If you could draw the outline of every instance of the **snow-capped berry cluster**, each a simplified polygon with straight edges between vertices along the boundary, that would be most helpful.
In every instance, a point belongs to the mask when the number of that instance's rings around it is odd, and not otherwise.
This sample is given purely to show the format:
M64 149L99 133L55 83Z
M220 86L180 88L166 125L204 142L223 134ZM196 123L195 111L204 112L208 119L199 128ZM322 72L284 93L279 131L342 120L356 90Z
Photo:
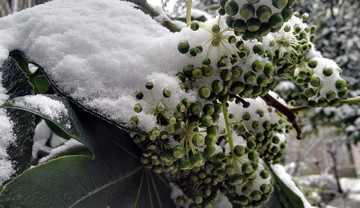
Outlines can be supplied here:
M147 167L157 173L165 173L171 183L180 190L175 199L178 207L211 207L221 191L234 206L247 207L260 207L263 203L268 201L273 190L272 181L265 163L277 163L282 156L286 141L286 133L293 129L294 121L279 113L277 108L268 106L266 95L272 96L286 107L286 104L271 92L279 79L289 79L306 90L300 96L308 101L309 106L321 106L332 105L346 94L346 83L341 79L339 70L332 62L328 62L315 51L312 43L315 37L312 33L316 28L305 25L300 18L293 16L290 8L295 2L286 0L260 1L242 1L230 0L221 2L220 16L205 23L193 22L179 33L192 39L182 39L177 46L178 53L187 61L176 75L181 89L194 99L183 99L177 103L165 104L172 94L170 88L158 89L151 80L145 84L146 90L135 95L139 102L133 107L136 114L144 113L155 116L156 124L149 132L134 134L134 140L143 152L141 162ZM129 122L137 127L140 117L134 115ZM265 31L262 26L271 27ZM150 103L154 106L145 106ZM162 97L158 95L161 91Z

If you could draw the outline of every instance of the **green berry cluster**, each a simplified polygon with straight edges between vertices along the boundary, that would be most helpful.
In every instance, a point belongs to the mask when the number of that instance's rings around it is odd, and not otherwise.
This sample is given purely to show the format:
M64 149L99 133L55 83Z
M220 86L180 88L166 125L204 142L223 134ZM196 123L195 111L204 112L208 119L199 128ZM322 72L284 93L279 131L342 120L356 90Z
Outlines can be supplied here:
M135 114L146 110L156 117L158 125L145 134L135 134L133 138L135 142L142 151L141 164L157 173L164 173L168 178L170 182L174 183L185 193L176 200L179 207L191 201L190 207L211 207L217 197L219 190L231 190L239 186L248 188L250 192L247 196L249 205L256 205L267 200L272 191L270 178L262 163L259 152L254 144L250 142L244 145L233 145L232 136L239 137L234 139L242 139L238 136L233 135L231 129L236 123L227 123L225 128L220 128L217 124L221 116L227 116L227 121L234 116L227 113L229 102L216 99L211 102L207 101L203 102L191 102L187 99L183 99L176 107L165 106L162 101L171 96L171 91L165 87L163 91L163 98L153 107L142 106L138 102L134 107ZM135 97L139 100L145 99L145 95L149 94L153 97L152 91L154 84L149 81L145 86L150 93L138 92ZM265 180L263 189L253 186L255 180ZM226 195L233 197L234 203L238 197L233 193L226 191ZM267 173L265 178L262 174Z
M271 32L275 32L280 29L284 22L288 21L291 17L293 13L291 8L296 2L296 0L273 0L269 1L251 0L220 0L220 5L219 14L228 16L226 22L229 28L233 28L236 35L240 35L244 38L249 39L261 38Z
M333 61L313 55L313 43L316 37L313 33L316 29L316 27L298 23L300 19L295 17L289 21L293 25L287 24L281 28L283 35L278 38L274 37L268 44L267 49L273 51L271 59L277 70L277 75L282 78L289 79L297 85L304 89L302 93L298 96L303 100L304 100L306 105L313 107L322 106L320 107L332 106L336 106L339 104L339 100L347 96L348 91L345 80L340 77L341 71ZM303 15L301 19L306 19L307 15Z
M261 158L267 162L272 163L279 163L279 159L284 155L283 150L286 144L284 139L281 138L294 127L288 123L285 118L281 117L274 108L266 106L266 103L260 99L254 100L250 99L245 100L250 103L249 109L245 109L240 106L235 104L231 105L229 112L233 113L230 120L232 123L236 123L232 127L238 134L245 138L248 146L256 150Z

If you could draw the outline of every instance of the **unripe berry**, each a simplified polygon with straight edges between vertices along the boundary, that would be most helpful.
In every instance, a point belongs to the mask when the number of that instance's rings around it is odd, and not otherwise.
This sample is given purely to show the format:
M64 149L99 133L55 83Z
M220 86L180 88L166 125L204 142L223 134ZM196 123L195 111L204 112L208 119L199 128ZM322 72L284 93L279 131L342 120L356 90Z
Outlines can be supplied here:
M243 19L247 20L253 17L255 12L255 9L253 5L249 4L244 4L240 9L240 14Z
M265 5L263 5L259 7L256 12L257 16L261 22L268 22L269 18L271 17L272 13L271 9L267 6Z
M178 45L178 50L180 53L185 54L189 51L190 45L189 47L189 42L187 41L180 41Z
M239 9L238 4L233 0L229 0L231 1L227 1L224 7L225 11L228 15L233 16L237 14Z
M172 153L175 158L180 159L184 157L185 153L185 148L183 146L179 145L175 146L173 149L173 153Z

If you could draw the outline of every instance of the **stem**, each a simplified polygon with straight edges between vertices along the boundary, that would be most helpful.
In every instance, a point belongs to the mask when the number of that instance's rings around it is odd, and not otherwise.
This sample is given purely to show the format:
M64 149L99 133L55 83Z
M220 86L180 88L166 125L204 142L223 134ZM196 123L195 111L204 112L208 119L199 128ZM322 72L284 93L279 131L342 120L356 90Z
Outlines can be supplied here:
M305 110L309 108L309 106L299 106L295 107L289 110L293 113L295 113L300 111Z
M191 24L191 10L192 0L187 0L187 5L186 18L186 22L187 26L190 26Z
M205 10L206 12L206 10L219 8L221 6L218 4L212 4L214 5L210 5L202 9Z
M156 17L160 15L160 13L153 8L153 7L148 4L146 0L129 0L129 1L134 3L145 9L149 13L151 17ZM172 32L179 32L181 29L176 26L168 17L164 17L161 22L162 25L167 28Z
M281 103L271 96L272 95L266 94L265 96L261 97L265 102L266 100L267 105L270 106L274 107L276 109L284 115L285 115L290 123L292 123L293 126L297 132L297 139L300 140L301 138L301 130L299 126L296 121L296 117L293 111L286 106Z
M339 101L341 105L346 104L360 104L360 97L356 97L358 98L352 98L344 100L341 100Z
M240 97L236 95L230 94L228 95L233 98L234 98L238 101L242 103L244 108L248 108L250 105L251 104Z
M230 147L230 150L233 154L234 148L233 140L232 138L232 134L230 126L231 126L228 118L228 113L226 105L226 103L223 103L221 104L222 106L224 117L225 122L226 126L226 132L227 134Z

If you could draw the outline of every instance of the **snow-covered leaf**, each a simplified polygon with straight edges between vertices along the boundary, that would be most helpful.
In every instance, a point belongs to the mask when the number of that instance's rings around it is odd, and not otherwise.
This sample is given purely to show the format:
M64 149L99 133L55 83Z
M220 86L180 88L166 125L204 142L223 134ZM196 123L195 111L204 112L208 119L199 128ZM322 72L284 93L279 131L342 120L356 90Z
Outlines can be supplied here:
M86 127L86 134L90 136L94 146L95 159L93 160L83 156L67 156L56 159L44 164L26 171L21 175L6 185L0 195L0 206L11 207L99 207L136 207L140 208L145 207L170 208L175 207L170 197L171 191L167 183L161 176L154 173L147 169L140 163L138 159L140 151L127 133L102 119L80 109L76 107L75 111L80 120L81 125Z
M294 182L292 180L290 175L286 173L285 169L283 166L279 165L269 165L274 180L276 184L278 187L280 194L280 199L282 203L285 207L302 208L307 208L311 207L309 203L307 201L305 197L301 192L296 186Z
M91 138L85 130L86 126L83 126L79 120L72 106L66 98L53 95L31 95L29 96L17 97L13 99L8 101L2 105L3 108L16 109L29 112L33 114L37 115L43 118L53 125L52 129L56 128L64 135L68 138L73 138L80 142L93 151L94 147L93 141L90 141L89 138Z

